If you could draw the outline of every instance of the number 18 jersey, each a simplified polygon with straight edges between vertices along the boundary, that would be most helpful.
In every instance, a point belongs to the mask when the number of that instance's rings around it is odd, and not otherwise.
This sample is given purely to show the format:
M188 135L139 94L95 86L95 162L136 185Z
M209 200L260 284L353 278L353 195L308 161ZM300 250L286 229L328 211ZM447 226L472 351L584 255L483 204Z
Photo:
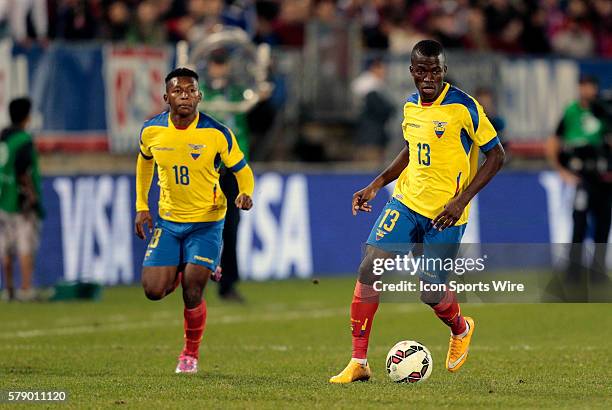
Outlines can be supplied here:
M237 172L246 166L246 162L231 130L205 113L199 113L193 122L185 129L176 128L169 117L169 113L165 112L145 122L140 137L140 154L147 160L155 159L160 188L159 211L160 217L166 220L185 223L218 221L224 218L226 210L226 199L219 186L219 168L222 161L231 172ZM146 198L137 198L137 207L147 209Z

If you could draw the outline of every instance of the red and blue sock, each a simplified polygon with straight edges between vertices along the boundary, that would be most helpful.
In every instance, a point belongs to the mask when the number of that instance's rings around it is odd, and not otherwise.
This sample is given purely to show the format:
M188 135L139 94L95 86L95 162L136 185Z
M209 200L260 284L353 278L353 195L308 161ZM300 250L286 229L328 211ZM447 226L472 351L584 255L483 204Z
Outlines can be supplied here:
M370 334L374 317L379 305L379 293L370 285L366 285L357 281L354 292L351 308L352 349L352 358L365 360L367 356L367 352Z
M440 302L432 307L437 317L450 327L451 331L454 335L462 335L467 329L467 323L461 314L460 307L457 301L455 292L447 290Z

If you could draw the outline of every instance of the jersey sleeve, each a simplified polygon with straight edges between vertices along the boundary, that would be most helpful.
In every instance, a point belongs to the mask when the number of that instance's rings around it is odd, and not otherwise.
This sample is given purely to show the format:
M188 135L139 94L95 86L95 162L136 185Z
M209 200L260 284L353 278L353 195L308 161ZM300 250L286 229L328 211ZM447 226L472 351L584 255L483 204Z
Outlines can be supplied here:
M140 154L144 159L149 160L153 159L153 156L151 152L149 144L148 145L149 140L148 135L147 128L143 126L141 130L139 140L139 144Z
M482 106L476 101L476 106L477 112L475 116L474 114L472 120L473 126L472 139L482 152L486 152L498 145L500 141L497 135L497 132L486 115Z
M233 172L237 172L246 166L246 161L242 152L232 131L227 128L221 132L222 136L220 136L221 140L219 146L220 148L219 153L222 161L229 170Z

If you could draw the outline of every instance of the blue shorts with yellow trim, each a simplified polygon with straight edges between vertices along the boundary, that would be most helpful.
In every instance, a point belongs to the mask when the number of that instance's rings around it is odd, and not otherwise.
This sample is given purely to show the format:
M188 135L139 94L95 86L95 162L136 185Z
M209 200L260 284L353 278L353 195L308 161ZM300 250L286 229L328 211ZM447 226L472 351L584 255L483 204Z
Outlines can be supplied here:
M222 235L224 220L212 222L182 223L168 221L160 218L156 223L154 231L145 254L143 266L178 266L185 263L190 263L204 266L214 271L218 265L222 244Z
M412 251L416 244L423 244L423 258L439 258L443 259L456 257L467 224L453 226L440 231L434 228L431 219L419 214L408 207L395 198L391 198L386 205L376 222L367 240L367 244L391 253L401 253L406 254ZM440 270L438 271L420 271L419 276L422 280L433 283L445 283L449 272Z

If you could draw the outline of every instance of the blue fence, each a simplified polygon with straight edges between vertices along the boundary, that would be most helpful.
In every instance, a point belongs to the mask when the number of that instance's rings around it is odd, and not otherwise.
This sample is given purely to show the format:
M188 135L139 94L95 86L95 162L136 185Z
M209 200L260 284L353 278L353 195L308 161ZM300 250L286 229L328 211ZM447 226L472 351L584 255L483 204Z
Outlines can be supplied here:
M359 264L363 244L380 210L389 196L390 190L382 191L373 203L374 212L353 217L350 211L350 202L353 192L367 184L373 176L364 174L282 174L269 172L258 175L253 210L242 213L239 237L239 257L243 278L261 280L353 273ZM134 175L102 176L49 177L44 179L44 197L47 212L38 260L36 281L40 285L52 284L61 278L94 280L111 285L138 282L145 243L133 235ZM464 243L528 243L567 242L570 237L572 190L563 185L554 173L517 172L500 174L479 196L474 204ZM542 255L542 264L550 258ZM150 198L158 197L154 189Z

